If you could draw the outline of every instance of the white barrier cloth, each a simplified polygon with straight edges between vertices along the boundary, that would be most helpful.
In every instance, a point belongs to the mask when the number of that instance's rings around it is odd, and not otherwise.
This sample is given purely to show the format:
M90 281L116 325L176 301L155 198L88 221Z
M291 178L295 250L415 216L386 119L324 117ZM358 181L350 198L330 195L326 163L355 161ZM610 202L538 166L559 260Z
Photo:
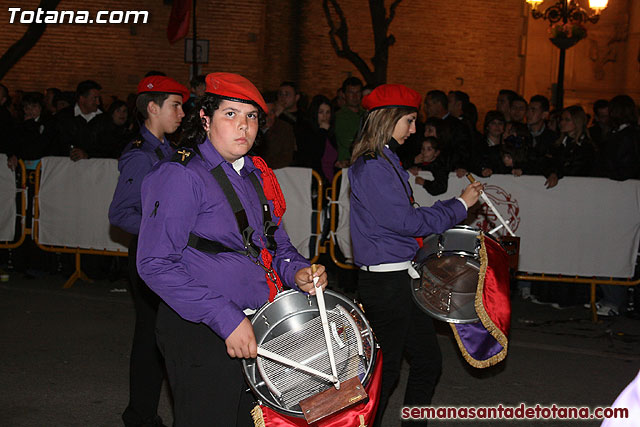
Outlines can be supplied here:
M15 238L16 214L16 183L15 172L10 170L7 166L7 156L4 154L0 154L0 241L13 241Z
M76 248L119 251L127 251L126 247L110 239L108 211L118 179L117 159L87 159L74 162L67 158L59 157L46 157L42 159L40 188L38 201L40 213L38 232L38 240L40 244Z
M348 178L348 169L344 168L342 171L340 189L338 199L338 212L339 212L335 238L338 245L347 262L352 263L353 261L353 254L351 245L350 228L350 184Z
M584 178L564 177L552 190L544 187L545 178L541 176L528 176L494 175L489 178L475 177L484 184L486 193L520 239L519 270L524 272L607 277L629 277L633 276L640 236L640 181L632 180L621 182L598 178ZM447 193L434 197L430 195L410 177L416 202L423 206L430 206L436 201L458 196L469 183L467 179L450 174ZM482 210L487 214L479 217L472 225L488 231L500 224L483 203ZM351 252L348 228L343 227L336 230L340 235L338 240L341 250ZM348 193L342 185L339 202L341 220L348 215Z
M301 255L308 259L310 258L309 244L311 235L312 201L311 191L312 175L312 170L307 168L289 167L274 170L274 171L284 195L287 207L286 211L283 217L283 226L290 238L291 242Z

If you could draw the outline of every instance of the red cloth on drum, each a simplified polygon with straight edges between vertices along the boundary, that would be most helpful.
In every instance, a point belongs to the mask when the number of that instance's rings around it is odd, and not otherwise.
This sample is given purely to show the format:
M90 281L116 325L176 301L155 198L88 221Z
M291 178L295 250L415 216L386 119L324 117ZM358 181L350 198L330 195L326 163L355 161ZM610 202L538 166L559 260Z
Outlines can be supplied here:
M350 408L328 417L310 425L313 427L347 427L372 426L378 406L381 382L382 358L382 352L378 349L375 368L370 380L365 389L369 397L367 402L360 403ZM262 415L261 419L256 420L256 415L254 414L255 427L305 427L309 426L304 418L300 418L284 415L264 405L260 405Z
M477 237L481 240L480 257L481 262L475 299L475 310L481 322L462 324L450 324L459 347L465 360L475 368L484 368L497 364L506 357L508 348L508 336L510 328L510 317L511 313L510 294L509 260L506 252L499 243L481 234Z
M485 275L484 286L482 297L484 309L492 321L495 326L497 326L504 335L508 335L510 330L510 317L511 313L510 294L509 260L506 252L500 244L494 240L486 237L484 241L486 248L488 263L488 267Z

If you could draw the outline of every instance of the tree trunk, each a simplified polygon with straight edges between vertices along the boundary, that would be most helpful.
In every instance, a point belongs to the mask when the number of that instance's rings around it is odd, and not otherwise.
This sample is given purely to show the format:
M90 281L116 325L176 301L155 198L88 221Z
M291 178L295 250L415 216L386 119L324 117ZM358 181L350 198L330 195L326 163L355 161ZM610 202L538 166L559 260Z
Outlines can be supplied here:
M376 86L387 82L388 52L390 46L396 41L393 35L387 35L389 26L395 15L395 10L402 0L394 0L390 7L388 16L384 4L384 0L369 0L369 5L374 38L375 53L371 60L373 70L358 54L350 49L348 37L348 26L344 15L337 0L324 0L323 5L327 22L330 28L329 34L331 43L337 55L350 61L358 70L369 85ZM339 24L334 23L329 5L330 3L339 19Z
M34 47L44 33L46 28L46 24L33 22L29 25L23 37L12 45L0 58L0 80L6 75L14 65L16 65L23 56L28 53L30 49ZM45 10L55 10L61 0L41 0L38 8ZM19 24L4 24L7 25L15 25L17 28Z

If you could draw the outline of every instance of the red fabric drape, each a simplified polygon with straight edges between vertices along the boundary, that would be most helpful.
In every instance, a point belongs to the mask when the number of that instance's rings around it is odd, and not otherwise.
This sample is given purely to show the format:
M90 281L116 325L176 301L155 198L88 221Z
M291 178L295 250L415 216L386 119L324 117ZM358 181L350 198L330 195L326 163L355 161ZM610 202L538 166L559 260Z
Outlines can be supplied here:
M172 8L167 29L167 36L170 43L174 43L187 35L189 30L192 5L192 0L173 0Z
M508 269L509 261L506 251L501 247L499 243L489 238L484 239L489 264L486 273L482 299L485 310L493 322L500 330L504 335L508 336L510 331L511 309L509 283L510 285L509 268Z
M351 408L333 415L313 424L312 427L357 427L361 425L360 414L364 419L364 425L369 426L373 425L374 418L378 407L381 380L382 360L382 352L378 349L376 364L371 380L365 388L370 399L365 403L361 403ZM290 417L279 413L265 406L261 406L265 427L307 427L309 426L303 418Z

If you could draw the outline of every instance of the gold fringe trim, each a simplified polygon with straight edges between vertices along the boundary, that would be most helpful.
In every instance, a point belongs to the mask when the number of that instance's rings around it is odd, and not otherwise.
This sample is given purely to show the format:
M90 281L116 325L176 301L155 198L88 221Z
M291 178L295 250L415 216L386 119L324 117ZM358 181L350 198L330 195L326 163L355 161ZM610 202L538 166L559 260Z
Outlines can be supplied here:
M508 349L508 338L493 322L485 310L482 300L485 280L488 263L488 257L487 257L484 234L480 233L478 237L481 243L479 254L481 262L475 299L475 309L481 322L485 328L496 340L503 348L499 353L485 360L480 360L476 359L470 355L464 346L456 329L455 324L450 324L457 343L465 360L472 366L476 368L484 368L492 366L502 361L506 357Z
M251 411L251 415L253 419L255 427L266 427L265 422L263 417L263 413L261 409L260 405L256 405Z

